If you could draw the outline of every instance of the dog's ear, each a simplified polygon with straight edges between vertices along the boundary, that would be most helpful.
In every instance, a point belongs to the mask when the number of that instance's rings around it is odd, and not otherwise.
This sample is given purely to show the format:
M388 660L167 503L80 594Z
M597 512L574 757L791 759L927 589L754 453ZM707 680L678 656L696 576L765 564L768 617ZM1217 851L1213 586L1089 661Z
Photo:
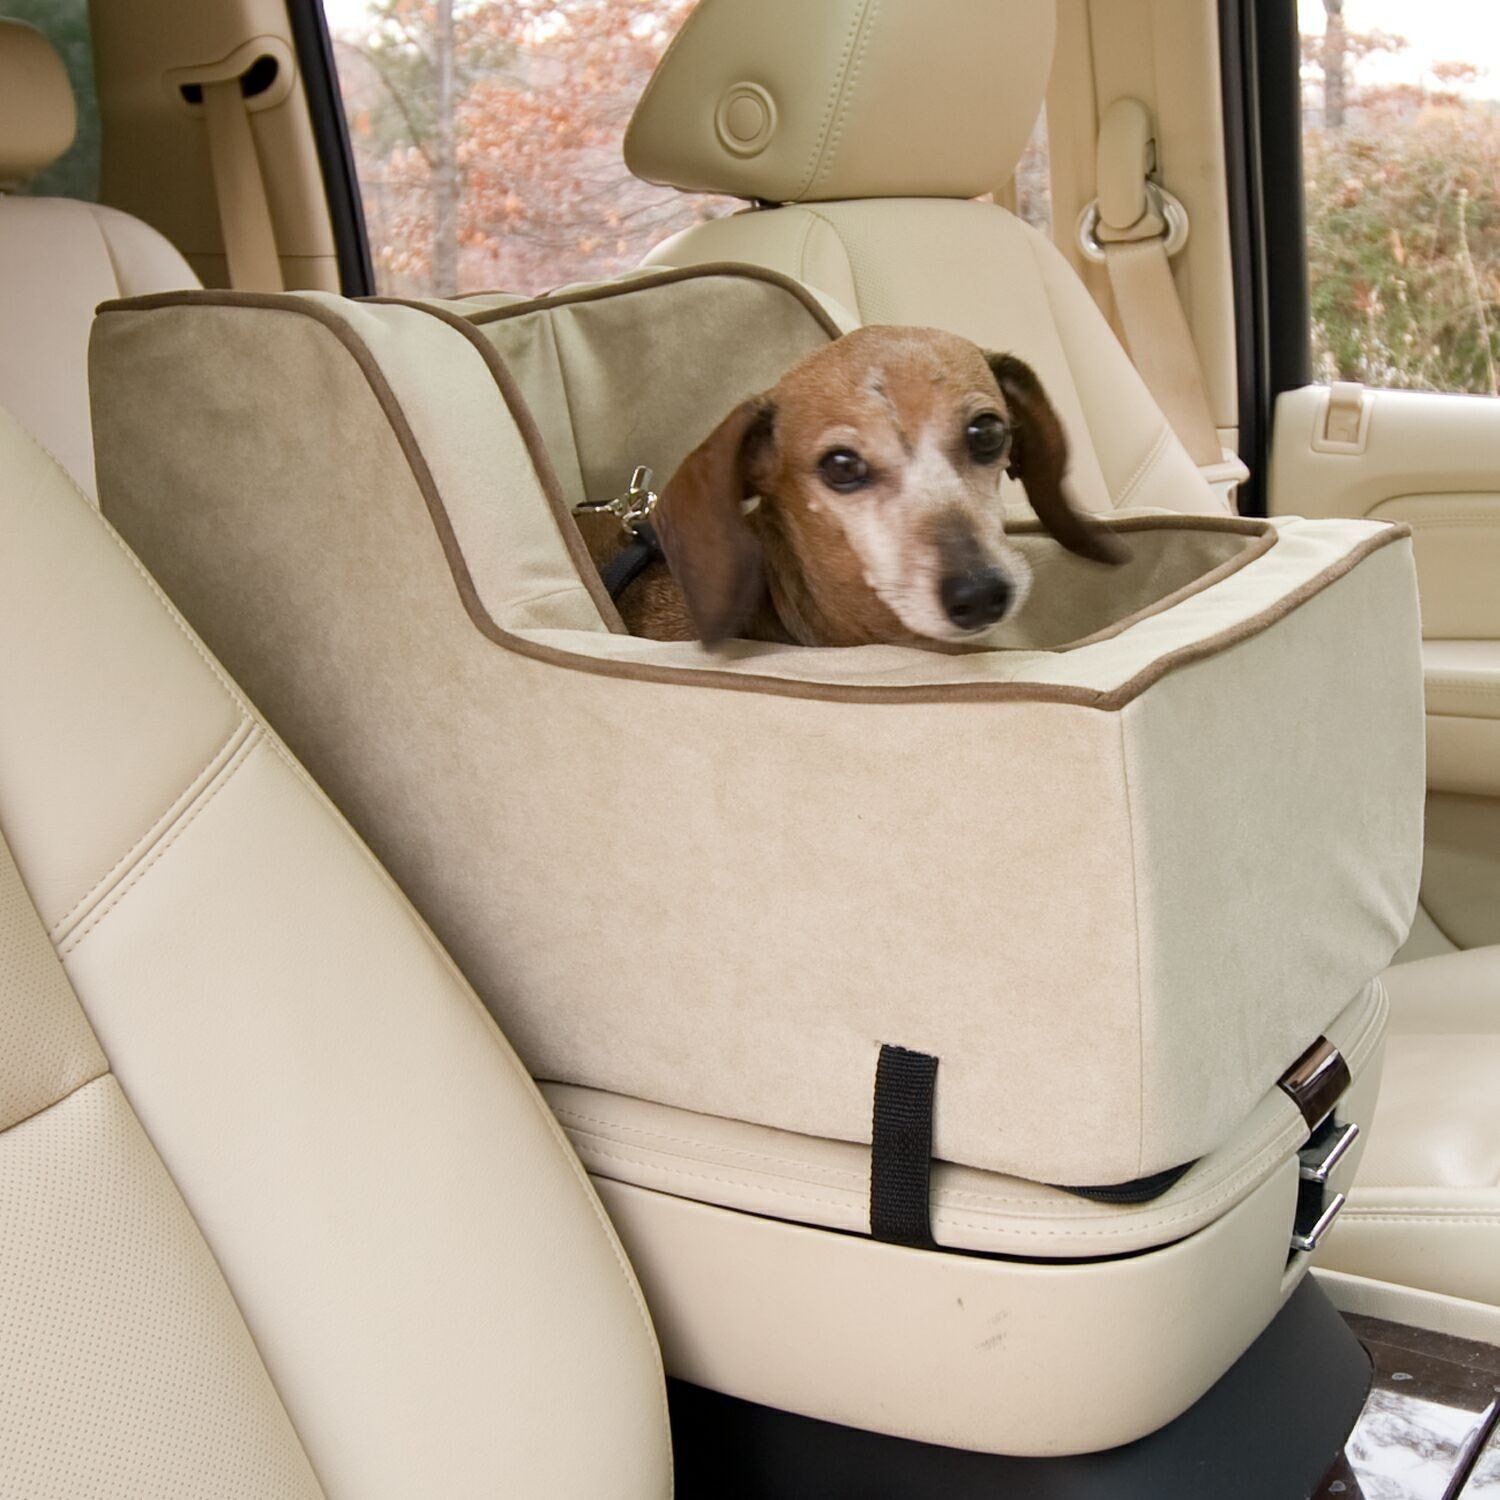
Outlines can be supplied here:
M773 441L774 407L763 395L743 401L680 465L664 489L651 517L667 564L682 592L700 639L709 646L740 633L752 618L766 584L762 545L745 520L742 503L754 493L753 473Z
M1123 562L1128 554L1118 539L1072 505L1063 490L1068 458L1066 438L1059 418L1033 369L1014 355L986 353L986 359L1009 408L1013 432L1009 473L1021 481L1038 519L1064 547L1085 558L1112 564Z

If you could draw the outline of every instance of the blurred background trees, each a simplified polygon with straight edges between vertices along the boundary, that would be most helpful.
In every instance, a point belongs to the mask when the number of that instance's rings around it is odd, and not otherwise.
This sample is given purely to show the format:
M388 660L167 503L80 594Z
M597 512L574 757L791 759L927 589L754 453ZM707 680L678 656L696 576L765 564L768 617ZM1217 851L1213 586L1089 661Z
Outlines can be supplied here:
M458 288L542 292L560 281L610 276L633 266L651 246L680 227L738 206L726 200L690 197L641 183L626 173L620 155L625 124L656 62L692 5L692 0L369 0L360 22L335 28L336 53L377 268L383 288L404 293L450 294Z
M1402 36L1348 29L1344 0L1323 0L1325 31L1303 37L1304 141L1314 377L1320 380L1353 379L1373 385L1500 394L1500 110L1494 101L1475 97L1479 71L1471 62L1436 62L1415 82L1377 83L1366 80L1370 58L1405 54L1409 44Z

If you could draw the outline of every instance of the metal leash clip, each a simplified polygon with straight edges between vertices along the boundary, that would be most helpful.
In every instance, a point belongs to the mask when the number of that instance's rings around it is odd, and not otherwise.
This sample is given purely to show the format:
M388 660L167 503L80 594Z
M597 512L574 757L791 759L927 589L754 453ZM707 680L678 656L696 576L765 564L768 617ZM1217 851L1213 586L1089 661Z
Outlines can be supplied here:
M572 507L575 514L607 512L618 518L624 531L629 536L636 535L640 527L650 516L658 501L658 495L651 487L654 480L653 470L643 465L635 468L627 492L607 500L582 502Z

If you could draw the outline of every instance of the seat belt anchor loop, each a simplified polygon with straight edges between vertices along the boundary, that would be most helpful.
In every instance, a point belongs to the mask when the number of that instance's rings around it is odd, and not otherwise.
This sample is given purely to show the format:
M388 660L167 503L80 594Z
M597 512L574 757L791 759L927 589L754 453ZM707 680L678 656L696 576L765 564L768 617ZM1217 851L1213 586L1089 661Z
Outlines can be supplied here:
M1186 208L1176 196L1155 181L1147 180L1145 184L1149 212L1161 220L1165 227L1157 234L1141 238L1162 240L1165 254L1171 259L1185 247L1189 235L1190 223ZM1099 238L1100 214L1099 200L1095 198L1081 211L1077 224L1077 238L1082 253L1089 262L1103 264L1106 259L1105 243ZM1116 243L1139 243L1135 239Z
M1169 258L1186 245L1189 228L1188 214L1182 202L1164 188L1157 175L1160 167L1155 124L1150 109L1139 99L1126 96L1115 99L1101 116L1096 149L1096 198L1082 211L1077 225L1078 241L1085 258L1102 264L1108 244L1160 242Z

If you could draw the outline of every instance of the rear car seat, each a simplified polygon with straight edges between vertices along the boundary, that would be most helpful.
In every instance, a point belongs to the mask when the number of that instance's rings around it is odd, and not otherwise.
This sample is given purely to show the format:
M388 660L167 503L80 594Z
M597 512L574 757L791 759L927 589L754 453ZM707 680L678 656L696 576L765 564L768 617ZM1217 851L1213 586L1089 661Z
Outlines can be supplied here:
M16 190L56 161L73 143L76 121L74 98L61 59L43 34L25 23L0 17L0 402L54 455L89 496L95 489L86 364L89 330L96 305L114 297L198 286L198 280L179 252L153 228L118 210L74 199L21 197Z
M1093 509L1209 510L1217 504L1082 284L1051 242L999 206L969 201L1008 181L1042 104L1053 48L1054 6L1029 0L973 0L946 6L940 26L923 0L844 0L813 8L794 0L703 0L676 37L637 106L624 142L627 165L647 182L750 199L752 208L684 229L645 257L652 267L738 260L784 271L845 305L862 321L934 325L1023 356L1037 367L1070 429L1075 494ZM1328 1265L1500 1304L1500 1132L1491 1103L1500 1070L1500 946L1400 965L1388 978L1394 1011L1381 1105L1356 1187L1323 1257Z
M75 487L6 413L0 418L0 956L0 1493L42 1500L91 1495L382 1496L662 1497L672 1489L660 1356L633 1276L580 1166L510 1048L412 908Z

